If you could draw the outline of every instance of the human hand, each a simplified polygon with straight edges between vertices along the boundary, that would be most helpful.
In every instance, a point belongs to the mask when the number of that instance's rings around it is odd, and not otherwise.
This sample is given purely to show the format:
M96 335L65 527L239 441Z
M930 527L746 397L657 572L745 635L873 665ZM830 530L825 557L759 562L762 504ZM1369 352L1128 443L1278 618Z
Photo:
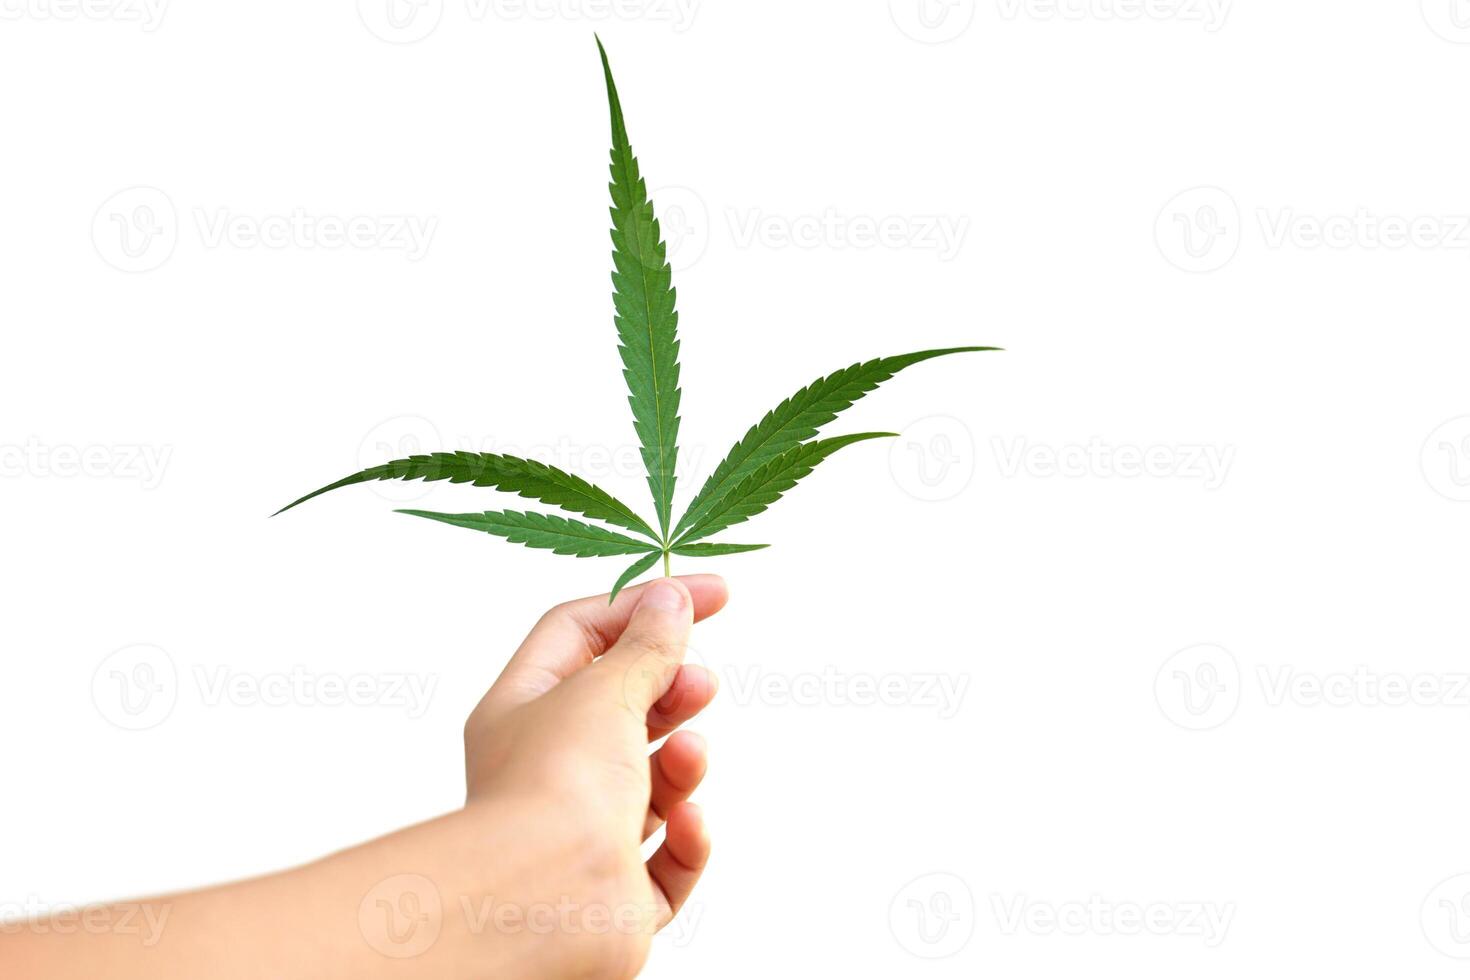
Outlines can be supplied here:
M519 899L543 908L554 901L609 913L613 927L596 936L583 929L563 930L540 948L535 959L560 965L546 975L633 976L645 960L651 935L672 919L697 883L711 848L699 809L686 801L706 773L706 743L692 732L673 731L708 705L718 687L714 675L698 666L682 664L691 623L719 611L728 595L718 575L656 580L623 592L611 607L602 596L557 605L538 622L466 723L467 816L482 815L488 824L503 829L508 816L525 822L524 832L538 856L535 877L555 885ZM639 846L666 822L666 840L645 865ZM650 757L647 745L674 732Z
M78 930L44 920L0 938L0 977L108 976L114 980L257 980L454 980L486 977L631 978L643 967L652 935L672 919L699 879L711 849L699 809L686 801L706 772L705 745L697 735L674 730L707 706L717 689L713 674L683 662L690 624L721 609L728 593L717 575L658 580L625 590L610 607L603 596L562 604L542 617L472 714L465 728L468 798L464 808L292 870L194 892L88 910L93 921L132 921L140 907L157 927L141 939L133 929ZM666 840L645 864L640 845L666 822ZM647 743L672 732L650 758Z

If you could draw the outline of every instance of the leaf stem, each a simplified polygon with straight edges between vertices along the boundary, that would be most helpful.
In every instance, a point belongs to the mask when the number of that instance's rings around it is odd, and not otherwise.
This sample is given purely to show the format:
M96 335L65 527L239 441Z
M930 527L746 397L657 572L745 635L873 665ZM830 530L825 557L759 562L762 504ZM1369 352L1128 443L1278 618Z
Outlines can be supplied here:
M671 577L670 564L670 552L666 549L663 553L663 559L664 577Z

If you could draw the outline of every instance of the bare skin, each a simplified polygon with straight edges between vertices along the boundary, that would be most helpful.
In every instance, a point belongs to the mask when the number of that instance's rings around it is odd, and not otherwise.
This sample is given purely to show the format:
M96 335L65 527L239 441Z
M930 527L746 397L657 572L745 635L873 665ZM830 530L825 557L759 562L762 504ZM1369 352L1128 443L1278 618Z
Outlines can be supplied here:
M17 980L108 977L112 980L337 980L512 977L633 977L647 959L651 937L676 915L699 879L711 850L701 813L688 799L706 772L706 750L701 737L677 729L710 703L716 689L714 675L683 661L690 625L722 608L728 595L720 577L703 575L659 580L624 591L611 607L604 596L564 603L541 618L466 722L467 799L464 808L289 871L195 892L99 907L0 929L0 976ZM646 863L640 854L641 843L666 824L665 841ZM674 731L652 756L647 744Z

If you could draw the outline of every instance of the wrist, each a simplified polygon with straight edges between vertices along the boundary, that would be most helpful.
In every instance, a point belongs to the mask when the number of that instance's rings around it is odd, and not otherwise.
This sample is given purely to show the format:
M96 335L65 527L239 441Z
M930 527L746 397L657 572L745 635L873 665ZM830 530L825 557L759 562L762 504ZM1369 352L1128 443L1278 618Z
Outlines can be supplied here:
M630 975L642 956L653 928L654 909L627 897L624 860L596 838L585 814L567 814L543 801L521 801L506 797L477 800L459 810L334 856L294 873L308 877L296 890L321 906L322 912L299 919L332 923L335 947L351 948L353 967L340 975L361 978L545 977Z

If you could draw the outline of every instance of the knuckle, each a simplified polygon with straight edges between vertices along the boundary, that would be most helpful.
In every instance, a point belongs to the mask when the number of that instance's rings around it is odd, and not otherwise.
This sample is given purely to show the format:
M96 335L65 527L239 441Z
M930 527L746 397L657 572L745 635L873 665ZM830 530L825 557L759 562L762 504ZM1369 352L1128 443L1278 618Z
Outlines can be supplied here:
M556 623L568 620L572 614L572 606L570 602L564 601L552 606L543 613L538 621L537 626Z

